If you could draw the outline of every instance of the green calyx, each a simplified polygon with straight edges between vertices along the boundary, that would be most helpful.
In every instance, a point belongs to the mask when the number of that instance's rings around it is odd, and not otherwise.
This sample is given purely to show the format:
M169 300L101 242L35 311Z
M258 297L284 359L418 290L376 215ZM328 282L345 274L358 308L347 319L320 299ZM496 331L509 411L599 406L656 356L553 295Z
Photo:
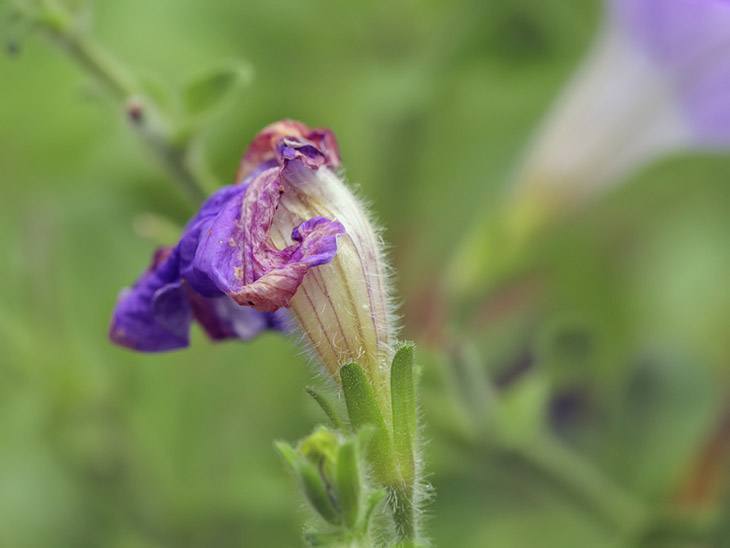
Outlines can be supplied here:
M366 431L369 441L365 444L368 460L375 480L389 491L389 503L399 542L412 541L417 537L416 516L416 460L415 453L417 429L415 380L414 375L414 346L410 343L404 343L396 351L390 370L390 416L379 406L374 386L363 368L354 362L340 368L343 393L351 426L354 432Z
M310 546L370 546L369 529L381 502L387 498L387 510L392 522L390 546L419 546L417 511L418 502L417 433L416 397L413 344L404 343L396 350L389 372L389 386L370 377L368 371L357 363L345 364L339 371L343 396L348 420L341 419L335 405L313 388L306 389L331 422L331 427L320 426L295 446L280 442L275 445L291 467L299 481L304 495L321 523L304 535ZM348 422L349 426L347 433L344 425Z

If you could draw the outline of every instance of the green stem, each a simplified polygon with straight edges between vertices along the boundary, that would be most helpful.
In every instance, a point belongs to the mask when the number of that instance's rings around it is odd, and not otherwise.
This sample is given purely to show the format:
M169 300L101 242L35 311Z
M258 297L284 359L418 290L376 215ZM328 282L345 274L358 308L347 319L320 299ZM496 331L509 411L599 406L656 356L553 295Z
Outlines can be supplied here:
M60 46L77 65L104 87L117 102L126 107L131 100L142 95L140 87L110 54L79 29L73 16L56 0L45 0L37 9L16 6L17 12L34 24ZM189 140L181 144L175 142L171 129L175 126L171 121L165 119L159 106L149 97L144 97L142 118L133 121L139 135L149 146L188 197L197 204L205 198L207 194L204 190L207 186L203 163L194 158L193 149Z
M520 459L557 481L582 499L628 538L633 538L643 529L649 518L649 513L642 503L626 492L598 470L588 461L568 447L548 435L537 436L532 442L520 448L511 449Z
M463 405L469 406L469 416L473 422L476 436L458 437L458 441L481 454L485 451L496 451L512 458L516 458L555 482L591 508L596 514L614 527L629 539L634 539L645 530L653 517L642 502L616 484L584 457L560 441L548 431L542 430L517 440L499 432L511 432L510 424L497 425L487 420L486 416L496 420L505 420L505 415L500 407L502 402L497 396L492 385L479 370L481 361L473 346L461 346L450 363L449 374L455 377L453 382L457 390L457 400Z

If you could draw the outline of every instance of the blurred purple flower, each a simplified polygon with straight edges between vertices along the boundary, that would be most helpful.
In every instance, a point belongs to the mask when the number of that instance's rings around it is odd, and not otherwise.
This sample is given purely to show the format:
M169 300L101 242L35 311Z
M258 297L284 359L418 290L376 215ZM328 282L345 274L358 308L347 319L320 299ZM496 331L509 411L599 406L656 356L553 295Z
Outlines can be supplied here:
M458 249L448 273L449 285L457 292L467 292L483 283L484 276L503 276L502 270L519 258L522 249L535 233L573 209L585 204L647 164L669 153L692 149L721 150L730 148L730 0L606 0L606 17L591 50L544 119L515 174L499 213L479 220Z
M596 191L615 183L635 170L666 153L693 148L723 149L730 147L730 0L608 0L606 21L591 52L546 119L531 148L514 189L518 200L549 203L548 208L562 208L595 195Z
M617 22L625 28L628 36L647 52L673 87L681 105L682 112L699 143L714 146L724 147L730 144L730 0L613 0L613 12Z

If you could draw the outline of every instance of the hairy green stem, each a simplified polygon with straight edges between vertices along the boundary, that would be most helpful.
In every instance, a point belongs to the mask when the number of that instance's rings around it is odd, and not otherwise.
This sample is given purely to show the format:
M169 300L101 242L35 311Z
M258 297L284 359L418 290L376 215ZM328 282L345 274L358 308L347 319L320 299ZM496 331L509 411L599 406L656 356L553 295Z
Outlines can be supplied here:
M114 99L124 107L130 109L132 100L143 96L142 89L111 55L88 36L79 26L73 15L56 0L44 0L35 9L22 4L16 5L17 13L32 23L59 45L76 64L107 90ZM191 139L175 140L173 133L174 124L163 116L162 110L150 97L144 96L139 106L142 110L137 114L128 111L131 120L139 135L149 146L176 182L191 200L197 203L206 198L207 170Z
M396 528L396 532L400 546L415 546L415 542L417 535L417 531L415 511L413 496L413 485L407 485L405 483L390 489L390 498L389 502Z

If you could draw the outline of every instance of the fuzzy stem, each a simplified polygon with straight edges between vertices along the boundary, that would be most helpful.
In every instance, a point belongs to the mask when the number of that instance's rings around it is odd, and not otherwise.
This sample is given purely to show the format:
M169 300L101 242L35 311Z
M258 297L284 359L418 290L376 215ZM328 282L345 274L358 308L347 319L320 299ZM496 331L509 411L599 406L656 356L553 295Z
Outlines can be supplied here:
M415 542L417 537L417 529L414 503L413 498L413 485L408 485L404 483L398 486L390 488L390 498L389 502L396 528L396 532L398 540L398 546L415 546Z
M18 14L32 23L59 45L76 64L106 89L113 98L123 106L127 106L131 99L142 95L138 84L109 53L82 31L73 16L56 0L44 0L36 9L25 7L21 4L15 6ZM206 170L190 139L177 142L171 130L176 125L170 120L165 119L159 106L149 97L144 96L144 118L135 119L131 116L138 134L147 143L176 182L191 200L197 203L206 198Z

